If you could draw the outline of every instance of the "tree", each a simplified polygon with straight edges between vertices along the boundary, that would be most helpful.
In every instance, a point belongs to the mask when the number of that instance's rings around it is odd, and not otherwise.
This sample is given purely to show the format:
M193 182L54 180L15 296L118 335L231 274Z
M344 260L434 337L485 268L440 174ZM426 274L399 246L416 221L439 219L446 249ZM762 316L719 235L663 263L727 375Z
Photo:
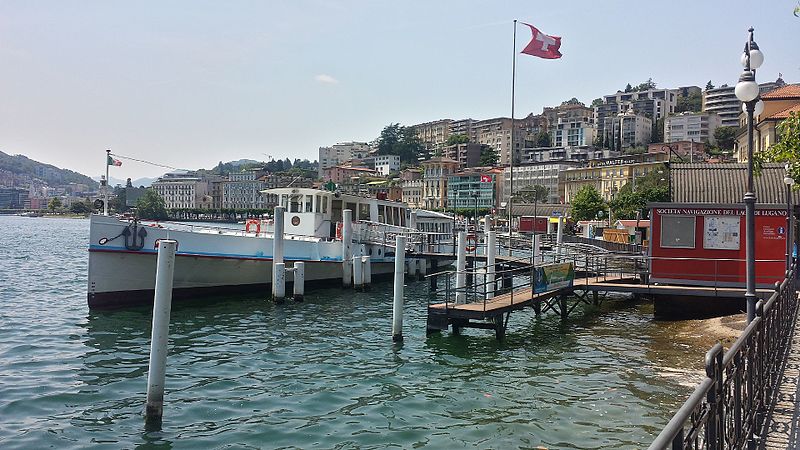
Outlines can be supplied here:
M647 81L640 84L634 88L633 89L634 92L641 92L649 90L654 89L656 88L656 84L657 83L653 82L652 78L648 78L648 80Z
M74 214L87 214L91 212L92 208L83 202L76 201L72 203L70 207L70 211Z
M736 128L728 126L721 126L714 130L714 137L718 146L724 150L731 151L734 145L736 134Z
M574 221L587 220L591 220L595 218L598 212L605 210L605 203L597 190L591 185L584 185L579 190L571 201L571 216Z
M497 151L494 147L487 145L482 145L481 148L480 158L480 162L479 162L481 166L496 166L499 160L499 155Z
M628 83L625 88L624 92L627 93L631 92L633 89L630 83Z
M593 108L599 106L603 104L603 102L602 98L597 98L593 100L592 99L591 106Z
M449 136L446 142L447 147L448 146L469 143L469 138L466 134L460 133L458 134L453 134Z
M167 212L164 199L153 189L147 189L145 193L137 200L137 208L138 216L143 219L162 220L169 218Z
M413 127L403 127L396 123L388 125L382 130L378 140L378 149L377 153L380 155L398 155L403 162L416 162L419 155L424 149L423 144L416 135Z
M784 119L777 127L779 137L778 142L771 146L767 149L759 152L754 155L754 162L756 166L756 170L760 173L761 167L765 162L772 162L787 163L788 175L795 180L795 189L800 185L800 112L791 112L788 118Z
M705 88L706 92L708 90L714 89L715 88L711 81L712 80L709 80L706 85Z
M550 134L545 131L541 131L536 134L535 141L537 147L551 147L551 139Z
M530 203L546 203L548 199L549 195L549 188L545 187L546 186L536 184L534 185L528 186L518 191L518 196L523 202Z
M677 99L675 110L676 113L687 112L700 112L702 108L702 95L699 93L694 93L688 96L679 96Z
M652 122L652 126L651 133L650 143L660 143L664 141L664 123L665 119L662 117Z
M55 197L50 200L48 204L48 208L53 212L57 209L59 209L62 207L62 203L60 199L57 197Z
M668 180L669 176L665 165L661 165L642 177L635 179L635 183L629 183L620 188L612 200L609 205L615 218L622 219L635 219L637 211L641 212L640 218L645 218L646 214L646 204L653 202L665 202L669 201L669 197Z

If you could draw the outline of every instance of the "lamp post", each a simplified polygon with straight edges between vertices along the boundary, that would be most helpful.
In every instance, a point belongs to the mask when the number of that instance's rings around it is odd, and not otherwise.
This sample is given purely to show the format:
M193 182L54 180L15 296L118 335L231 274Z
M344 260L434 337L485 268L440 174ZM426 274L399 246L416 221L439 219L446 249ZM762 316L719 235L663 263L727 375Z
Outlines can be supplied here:
M787 217L786 238L786 271L790 269L793 250L794 239L793 224L792 195L792 187L794 183L794 179L789 174L789 166L787 163L786 168L787 172L783 182L786 184Z
M748 40L745 46L741 59L744 69L734 90L736 97L743 102L747 116L747 190L744 196L744 200L746 211L746 291L745 296L747 303L747 322L749 323L755 318L756 296L755 291L756 287L755 276L755 211L756 195L754 190L753 173L753 125L754 111L759 95L759 87L755 80L755 69L759 68L763 62L764 58L753 38L754 29L750 27Z

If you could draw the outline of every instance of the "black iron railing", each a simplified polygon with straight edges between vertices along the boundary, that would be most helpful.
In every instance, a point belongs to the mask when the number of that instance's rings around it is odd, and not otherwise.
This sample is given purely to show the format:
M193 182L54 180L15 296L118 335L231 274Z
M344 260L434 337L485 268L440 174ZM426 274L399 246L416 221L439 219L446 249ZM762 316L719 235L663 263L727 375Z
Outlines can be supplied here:
M757 315L727 352L718 343L706 353L705 360L706 377L699 385L651 445L649 449L725 449L754 448L762 446L768 424L768 417L776 401L781 377L790 346L798 305L795 285L797 265L786 274L784 281L775 284L775 291L766 302L758 301L756 308Z

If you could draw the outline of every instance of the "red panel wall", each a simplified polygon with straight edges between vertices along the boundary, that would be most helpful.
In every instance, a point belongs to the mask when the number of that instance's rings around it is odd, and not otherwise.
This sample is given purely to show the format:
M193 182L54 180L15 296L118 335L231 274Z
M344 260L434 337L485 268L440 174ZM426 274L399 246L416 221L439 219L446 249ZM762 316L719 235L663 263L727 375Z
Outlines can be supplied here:
M704 282L699 284L731 284L744 285L746 273L746 238L744 209L716 208L712 206L702 208L677 206L673 208L653 208L651 212L651 277L657 279L667 279ZM767 210L761 209L756 211L755 228L756 283L760 285L771 285L776 281L782 280L785 268L786 226L786 210L771 209ZM710 215L740 215L740 241L738 250L704 249L704 212ZM684 215L695 216L695 248L661 248L661 224L662 212L671 215Z

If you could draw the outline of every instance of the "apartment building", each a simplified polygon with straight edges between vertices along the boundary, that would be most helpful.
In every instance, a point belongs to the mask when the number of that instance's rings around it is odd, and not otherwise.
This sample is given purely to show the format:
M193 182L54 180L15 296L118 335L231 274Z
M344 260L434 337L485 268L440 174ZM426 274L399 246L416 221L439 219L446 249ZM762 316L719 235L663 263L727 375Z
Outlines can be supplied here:
M586 161L592 159L597 159L613 157L620 153L604 148L598 148L591 146L579 146L577 147L527 147L522 149L521 154L521 164L527 164L548 162L569 161Z
M446 158L434 158L420 163L423 170L423 183L422 202L425 209L442 209L447 208L447 183L449 175L458 171L459 167L459 163L454 160Z
M368 143L360 142L345 142L335 144L329 147L319 147L319 159L318 172L320 179L325 169L337 166L354 159L362 159L367 157L372 149Z
M412 126L417 137L424 145L426 149L430 151L443 148L450 135L450 126L453 121L450 119L441 119L435 121L418 124Z
M584 185L591 185L598 191L605 201L610 201L624 185L631 183L635 186L636 180L645 176L655 170L662 170L664 162L669 161L669 155L665 153L647 153L638 155L627 155L623 157L601 160L590 161L584 166L563 170L564 200L567 204ZM664 173L665 179L668 178L668 174Z
M664 126L664 142L668 143L682 141L691 141L715 143L714 132L721 124L721 117L715 113L697 113L686 112L679 114L670 116L666 118Z
M457 144L445 147L442 152L444 157L458 161L461 167L475 167L480 165L481 145L473 143L465 143L463 144Z
M580 166L578 162L569 162L565 161L557 163L536 163L526 164L514 167L513 188L515 195L522 191L535 185L541 185L548 189L548 194L547 203L559 203L563 201L563 171ZM508 202L511 189L511 172L510 168L505 168L503 172L503 180L504 186L501 197L503 202Z
M413 180L401 180L402 194L402 201L408 204L412 208L423 208L423 179L415 179Z
M587 107L582 103L578 102L565 102L559 106L551 108L545 108L543 114L547 119L549 133L554 147L579 146L588 146L593 145L595 135L594 122L594 112L593 108Z
M447 204L449 209L461 210L461 212L478 210L479 212L483 212L493 209L496 204L496 174L491 171L469 170L455 173L448 176L447 191Z
M209 189L208 182L196 176L185 173L168 173L150 185L160 197L164 198L166 209L180 209L211 208L213 204L212 198L209 194Z
M800 113L800 84L788 84L761 95L764 106L763 112L754 118L754 132L753 153L761 151L768 148L779 140L778 125L793 113ZM737 161L741 163L747 161L747 147L746 116L743 112L740 117L740 131L737 135L734 151Z
M266 209L270 204L266 196L262 195L261 191L267 188L265 182L260 179L263 175L262 169L252 169L241 172L229 174L229 178L222 183L222 208L227 209Z
M611 131L608 127L615 122L608 119L629 111L647 118L652 122L674 113L677 105L678 89L651 89L646 91L634 92L619 92L603 97L603 103L594 108L594 120L597 127L597 136L604 136ZM646 145L648 141L642 141Z
M606 138L613 142L620 143L622 148L625 148L649 144L652 133L652 120L645 115L636 113L632 106L624 113L618 114L614 116L608 116L603 119L603 131L607 134Z

